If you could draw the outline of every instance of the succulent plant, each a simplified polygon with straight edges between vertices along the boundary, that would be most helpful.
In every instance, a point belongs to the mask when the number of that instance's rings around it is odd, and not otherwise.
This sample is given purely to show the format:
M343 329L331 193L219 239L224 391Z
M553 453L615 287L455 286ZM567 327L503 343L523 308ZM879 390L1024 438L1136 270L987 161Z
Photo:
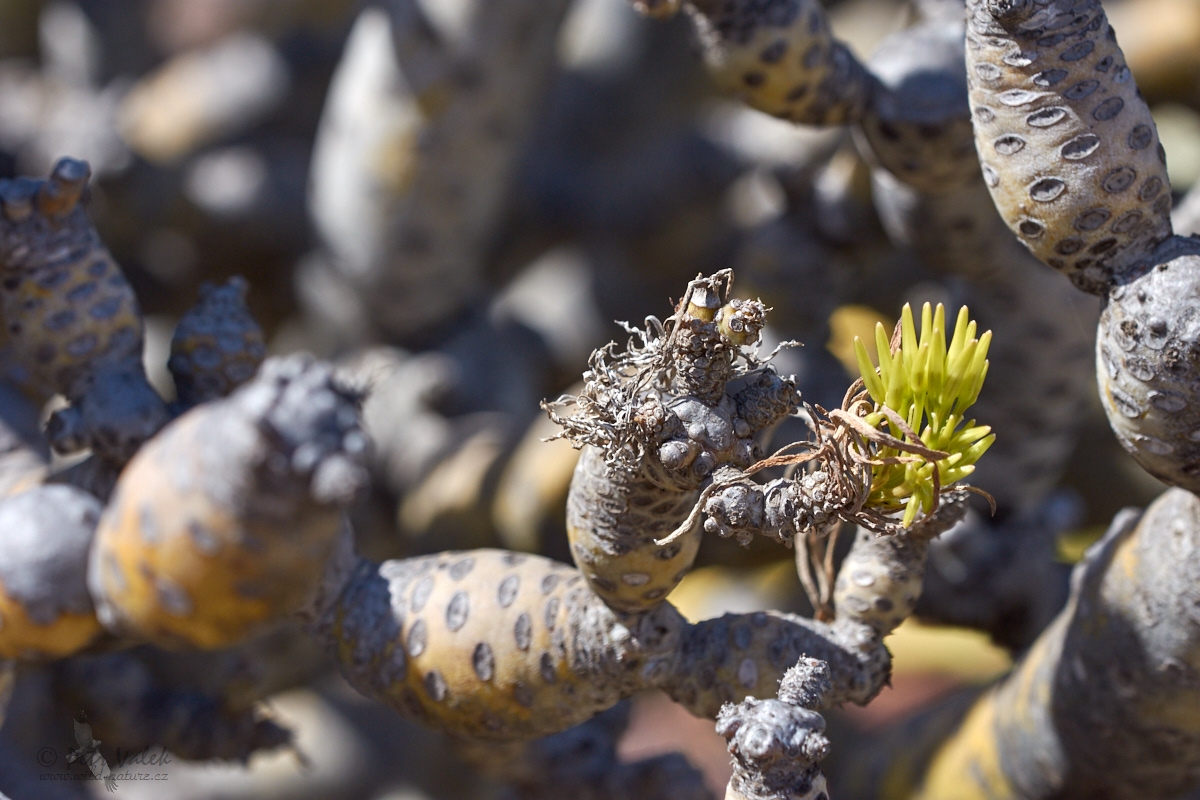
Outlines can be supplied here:
M234 644L302 607L316 587L343 522L341 511L365 486L366 473L361 464L368 444L358 426L357 397L337 384L328 365L300 355L266 362L257 378L224 399L204 404L182 416L145 446L122 473L97 531L89 569L89 583L106 627L169 646L220 647Z
M898 329L901 335L898 347L891 347L881 323L876 328L876 346L880 361L878 370L872 366L864 344L856 337L855 348L863 382L876 407L864 420L875 429L886 423L896 438L916 438L930 451L947 454L935 460L926 454L905 455L896 448L883 447L872 470L872 484L866 506L886 510L904 508L903 526L912 525L918 511L928 513L934 508L936 492L972 474L975 463L995 439L988 426L977 426L964 415L977 399L988 370L987 351L992 336L990 331L975 339L975 323L969 320L967 308L960 309L952 340L947 347L944 309L940 303L934 312L926 302L922 310L920 336L918 340L910 305L904 306Z
M618 612L637 612L656 606L690 569L701 538L690 513L696 505L697 492L726 464L746 470L761 454L755 437L794 411L800 399L792 382L741 349L757 342L765 313L762 303L729 298L732 273L725 271L711 277L693 279L673 315L663 323L648 318L646 331L631 329L637 340L620 354L611 346L594 353L581 395L550 406L551 417L565 429L560 435L585 449L573 476L567 515L572 554L593 589ZM661 542L682 524L689 527L671 541ZM569 416L559 411L570 403L578 410ZM741 388L731 394L725 388L737 379Z
M171 343L171 354L168 367L175 381L178 402L181 407L187 408L226 396L256 374L266 354L263 331L246 306L247 281L235 277L223 286L201 285L199 302L177 323Z
M693 0L679 4L654 4L655 13L665 6L681 5L693 21L702 44L705 61L718 84L743 99L749 105L770 114L804 124L843 124L857 121L867 105L873 88L869 75L847 47L832 36L823 8L810 0L736 0L730 3L713 0ZM642 4L640 8L649 9L652 4Z
M0 180L0 534L0 705L18 679L86 711L108 743L167 745L183 757L245 759L293 738L255 707L261 697L335 666L361 694L442 732L526 800L575 793L590 800L707 797L695 771L676 756L618 763L622 700L651 688L715 723L733 757L732 800L828 799L822 764L843 748L820 714L839 703L870 703L891 676L886 638L924 603L926 618L974 625L1028 655L994 690L914 727L887 779L918 797L1176 796L1196 784L1194 558L1200 418L1195 412L1197 242L1170 235L1170 189L1156 129L1098 0L968 0L919 0L914 23L860 62L813 0L632 0L647 17L687 17L675 26L609 21L632 45L599 69L568 66L581 23L565 0L482 4L452 33L411 0L362 11L330 90L312 165L311 211L323 244L296 271L307 319L292 319L286 290L271 298L284 312L261 327L247 309L245 280L207 288L176 327L169 366L179 398L169 405L150 387L143 364L164 350L166 325L144 323L134 285L153 314L186 309L167 284L198 288L156 261L201 227L200 168L231 153L188 154L201 142L265 158L264 191L303 211L283 147L218 140L240 95L186 98L178 176L149 164L94 160L105 181L98 193L127 281L87 216L89 166L64 158L45 180ZM536 402L575 379L534 363L548 352L586 354L585 303L529 287L543 265L512 278L534 251L568 241L579 296L633 307L634 285L664 286L703 267L674 309L591 355L581 388L544 408L580 453L572 480L536 481L540 523L565 511L565 542L543 537L543 555L491 550L491 493ZM1043 564L1068 516L1051 508L1084 410L1093 309L1071 284L1103 300L1095 363L1112 429L1145 468L1175 486L1139 519L1124 513L1076 570L1066 609L1043 631L1067 592L1064 566ZM895 335L876 328L877 369L858 342L859 383L829 404L843 377L773 345L788 332L762 301L734 298L730 254L756 259L748 241L776 251L751 270L764 300L807 309L810 331L825 331L830 310L854 301L897 309L911 270L929 268L949 309L968 302L949 335L943 306L904 307ZM814 617L763 610L689 622L667 596L693 567L706 534L716 553L750 559L712 536L790 545ZM801 125L853 127L836 148L805 144L801 163L775 169L700 117L712 88L666 57L688 23L716 88L754 108ZM268 334L274 347L357 348L378 392L362 421L362 395L328 363L305 355L264 360ZM135 122L157 119L198 47L138 84L124 106ZM260 217L199 260L226 277L245 239L308 242L302 222L279 237ZM47 21L40 72L74 74L73 96L96 94L87 77ZM255 34L273 68L324 87L330 71L301 65L264 22ZM418 541L396 536L423 492L463 513L457 528L426 512ZM8 65L0 60L0 172L14 164ZM331 660L263 655L281 640L310 635ZM994 520L968 509L968 477L996 497ZM107 36L92 3L68 26L83 38ZM289 143L310 105L285 104ZM125 134L133 150L156 152L136 123ZM73 111L59 123L72 136L84 128ZM515 483L546 466L529 455Z
M65 158L56 165L48 181L24 179L7 180L0 184L0 266L4 276L0 293L12 354L24 364L43 397L56 392L65 396L72 406L56 414L50 429L56 448L69 452L89 447L101 457L121 465L169 419L165 405L147 382L142 362L143 325L134 292L98 236L83 209L90 169L85 162Z
M86 583L87 560L102 506L96 498L70 486L42 485L0 500L0 525L4 538L4 559L0 571L0 657L11 659L55 659L74 654L87 646L102 633Z
M1200 427L1191 405L1191 314L1178 300L1193 293L1196 281L1196 243L1171 234L1170 187L1155 124L1137 88L1099 0L1067 8L1061 4L971 2L968 26L968 69L977 143L986 181L1005 221L1038 258L1068 276L1077 287L1106 298L1097 336L1098 375L1105 410L1118 439L1142 466L1166 483L1192 489L1200 487L1190 469L1198 454L1192 432Z

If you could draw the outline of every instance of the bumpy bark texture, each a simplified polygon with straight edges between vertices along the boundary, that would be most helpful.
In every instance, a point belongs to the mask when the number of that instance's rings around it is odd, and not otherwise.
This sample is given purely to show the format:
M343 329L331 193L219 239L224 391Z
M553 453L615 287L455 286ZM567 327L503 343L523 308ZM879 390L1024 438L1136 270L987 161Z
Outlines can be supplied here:
M661 485L643 471L614 470L606 466L602 451L588 447L577 463L568 499L567 521L573 557L584 570L590 584L615 610L634 612L657 605L690 571L701 542L702 532L697 526L674 542L659 547L654 541L667 536L685 519L697 500L698 492L694 486L675 491Z
M1162 496L1140 518L1130 511L1118 515L1108 533L1076 569L1070 603L1010 677L977 703L961 726L936 755L918 798L1123 798L1170 797L1193 788L1200 779L1200 623L1200 570L1200 500L1188 492L1173 489Z
M0 626L0 658L63 657L81 649L95 639L101 631L86 586L88 554L102 506L93 496L69 486L40 486L0 501Z
M356 67L373 81L369 88L384 106L387 125L370 121L371 107L348 96L336 103L318 143L317 182L314 201L326 233L339 257L337 267L352 285L372 327L394 341L429 343L436 329L452 321L485 293L482 263L509 180L556 59L557 34L569 4L564 0L518 0L478 5L463 52L449 53L446 66L436 50L418 46L401 7L393 33L400 35L400 69L386 65L392 56L376 48ZM338 206L348 199L373 220L339 219ZM367 180L348 185L337 173L345 167ZM376 38L365 28L355 42L368 49ZM365 120L373 133L361 137L352 129ZM336 84L341 92L358 93L350 80ZM377 246L365 248L352 240L360 233ZM361 192L377 193L365 201Z
M1164 156L1149 109L1139 93L1099 2L971 0L968 7L968 75L979 156L987 183L1003 219L1038 258L1067 275L1080 288L1100 295L1134 261L1171 233L1169 214L1171 203Z
M729 3L716 0L694 0L683 5L697 27L706 62L718 83L756 109L798 123L814 125L837 125L859 120L873 90L872 80L848 48L833 37L823 10L815 0L735 0Z
M800 397L791 378L782 378L740 348L756 343L767 311L759 301L728 300L732 274L725 270L712 277L693 279L675 312L664 325L650 319L624 353L614 353L612 346L594 353L581 396L562 400L550 409L552 418L565 428L562 436L587 446L575 469L568 498L567 525L573 557L594 590L618 612L631 613L655 607L690 569L703 533L689 513L696 504L698 490L723 469L745 470L762 456L755 438L797 409ZM572 402L579 410L567 418L558 412Z
M142 364L142 319L133 291L88 219L83 206L90 170L87 163L65 158L58 163L47 182L23 178L0 181L0 297L11 354L28 372L29 383L44 397L57 391L71 401L71 407L55 414L48 433L57 449L69 451L90 447L105 460L122 464L169 419L165 405L147 382Z
M234 278L222 286L201 285L199 302L180 319L172 338L168 367L175 381L178 404L184 409L226 396L256 373L265 356L265 343L262 329L250 313L245 301L248 285L243 278Z
M890 675L890 657L882 640L911 610L919 593L927 541L961 518L967 493L956 491L945 498L938 512L903 535L880 541L864 535L854 545L847 563L870 565L851 572L850 585L839 588L837 617L828 623L776 612L731 615L690 625L666 601L639 615L618 615L589 587L579 570L539 557L486 549L375 564L353 560L345 542L332 562L325 586L305 616L334 655L344 675L359 691L427 724L459 735L487 739L527 739L558 732L579 724L640 689L661 688L696 715L715 718L724 703L774 695L785 672L803 655L829 663L832 686L822 695L821 708L847 702L865 704L880 691Z
M812 658L802 658L782 678L777 699L757 700L751 696L737 705L728 704L722 708L717 720L717 732L727 739L734 767L727 789L726 800L828 800L824 777L817 764L828 754L829 742L824 735L825 721L811 709L819 707L831 687L828 664Z
M480 738L530 738L565 730L616 704L623 697L651 684L650 675L666 672L685 621L666 603L626 627L588 587L577 570L543 558L499 551L482 550L357 566L344 590L318 623L344 674L357 689L423 722L458 734Z
M1146 470L1167 483L1194 491L1200 490L1200 406L1197 379L1200 369L1200 314L1196 311L1200 295L1200 241L1175 236L1161 244L1154 254L1135 265L1140 277L1111 289L1101 315L1096 355L1102 402L1118 440Z
M266 362L260 376L226 399L202 405L182 417L140 451L122 475L98 529L89 567L89 583L103 623L111 629L164 644L211 648L231 645L300 607L314 590L337 540L342 508L366 485L365 438L358 425L357 397L337 384L328 365L298 356Z
M968 66L978 145L985 176L1003 217L1039 258L1068 275L1078 287L1106 297L1098 335L1098 378L1105 411L1122 444L1145 469L1166 483L1193 490L1200 489L1200 415L1192 402L1196 359L1191 343L1199 338L1191 299L1197 295L1196 242L1171 235L1170 191L1157 132L1099 3L1004 3L975 0L969 5Z

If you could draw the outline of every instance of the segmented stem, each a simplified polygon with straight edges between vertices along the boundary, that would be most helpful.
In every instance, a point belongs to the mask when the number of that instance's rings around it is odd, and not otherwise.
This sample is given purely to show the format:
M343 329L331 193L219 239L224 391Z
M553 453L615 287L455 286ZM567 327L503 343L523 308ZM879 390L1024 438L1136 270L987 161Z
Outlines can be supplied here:
M755 109L805 125L834 125L855 122L862 116L873 88L871 78L848 48L833 36L823 10L815 0L732 0L693 0L683 5L696 27L706 62L717 83Z
M315 590L342 526L341 509L365 487L365 439L358 426L357 397L334 381L330 367L305 356L268 361L258 377L226 399L201 405L184 415L146 445L123 472L98 528L89 566L89 582L102 622L110 629L170 646L214 648L235 644L297 610Z
M89 447L105 460L121 465L168 420L167 407L147 382L142 364L142 317L133 291L88 219L83 206L91 170L85 162L65 158L58 162L47 182L23 178L0 183L0 297L12 355L20 361L43 394L62 393L73 405L57 414L49 429L56 448L68 451Z
M1163 151L1147 105L1140 95L1099 0L1007 3L1000 0L971 0L968 6L968 79L977 146L985 179L1003 219L1038 258L1067 275L1081 289L1098 294L1126 276L1131 266L1171 233L1169 214L1171 201Z

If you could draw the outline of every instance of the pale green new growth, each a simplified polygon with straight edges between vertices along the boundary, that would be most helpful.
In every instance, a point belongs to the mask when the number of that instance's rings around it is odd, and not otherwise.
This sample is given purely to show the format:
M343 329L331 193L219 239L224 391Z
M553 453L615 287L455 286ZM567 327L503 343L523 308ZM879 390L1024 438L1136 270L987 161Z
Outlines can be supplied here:
M895 437L912 441L916 435L924 447L947 455L936 460L890 447L881 448L872 471L872 484L867 506L886 511L904 509L903 526L911 525L920 509L928 514L934 507L937 491L972 474L975 463L996 439L989 426L977 426L974 420L964 420L965 411L976 401L988 370L987 352L992 332L975 339L976 323L969 320L967 307L961 308L948 349L945 340L945 312L941 303L933 311L927 302L923 307L919 340L910 305L903 306L898 347L892 348L882 324L876 327L876 346L881 365L876 370L861 339L855 338L855 351L865 387L875 403L875 410L864 418L875 429L886 423ZM896 413L906 425L902 426L890 419L885 407Z

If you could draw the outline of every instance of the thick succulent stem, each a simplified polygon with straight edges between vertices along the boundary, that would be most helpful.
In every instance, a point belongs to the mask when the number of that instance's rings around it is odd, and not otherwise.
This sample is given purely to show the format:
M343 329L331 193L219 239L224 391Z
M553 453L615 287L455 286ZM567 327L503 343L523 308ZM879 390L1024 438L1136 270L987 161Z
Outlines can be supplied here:
M1102 403L1118 440L1148 472L1166 483L1193 491L1200 491L1200 386L1196 385L1200 363L1195 346L1200 340L1200 324L1196 322L1193 301L1200 289L1200 242L1191 238L1174 237L1162 243L1153 254L1136 265L1140 277L1111 289L1101 314L1097 338L1096 369Z
M1200 542L1200 499L1177 489L1162 495L1142 516L1123 511L1074 573L1071 601L1010 677L980 699L935 757L917 798L1129 798L1177 796L1200 782L1200 704L1196 676L1200 666L1200 627L1196 549Z
M119 111L121 138L129 148L146 160L164 166L179 162L204 148L245 132L256 122L263 120L280 106L288 95L289 65L285 55L266 37L245 31L234 31L201 45L176 53L136 81L121 99ZM137 25L131 14L123 24Z
M829 706L847 702L865 705L882 689L890 675L890 656L869 628L851 621L824 623L790 614L770 611L751 614L731 614L687 626L670 674L659 684L671 697L697 716L715 718L724 704L735 703L748 696L774 697L782 675L804 655L830 664L832 687L825 699Z
M334 655L343 674L359 691L427 724L463 736L487 739L528 739L567 730L639 690L659 687L697 716L715 718L724 703L774 695L784 673L805 655L830 664L832 686L822 695L821 708L845 702L865 704L881 690L890 673L890 657L882 640L911 610L919 591L926 540L961 517L966 493L958 491L946 499L938 512L907 535L880 541L865 537L856 542L849 563L870 562L872 582L851 579L834 621L826 623L776 612L732 615L689 625L667 601L637 615L619 615L591 590L580 571L544 558L493 550L469 551L374 564L361 559L355 566L340 557L320 600L307 613L310 625Z
M616 610L633 612L657 605L690 570L701 542L701 529L695 526L673 542L659 546L655 541L666 537L687 517L698 496L695 489L674 490L663 486L641 470L635 472L607 467L601 451L588 446L578 460L568 497L567 526L572 555L595 591Z
M199 302L181 318L174 332L168 366L176 385L178 410L185 410L205 402L225 397L255 375L265 356L264 333L246 305L247 281L237 276L221 286L201 285Z
M767 310L757 301L727 300L733 274L727 271L692 280L674 315L663 325L653 320L624 353L614 353L612 345L594 353L582 394L549 407L552 418L566 429L560 435L586 447L574 473L568 498L567 525L573 557L595 592L619 612L632 613L655 607L690 569L702 536L691 514L700 488L722 469L746 469L761 456L754 438L796 409L800 399L791 378L780 378L772 368L741 352L741 347L756 342ZM573 417L559 415L568 402L579 407Z
M0 566L0 657L12 659L59 658L81 650L102 633L86 583L88 555L102 507L95 497L71 486L38 486L0 500L0 552L4 553Z
M1196 403L1194 342L1200 338L1189 302L1200 282L1195 241L1170 236L1170 190L1156 129L1097 0L1066 8L1063 3L1002 5L975 0L969 6L968 70L977 141L985 176L1002 216L1039 258L1068 275L1078 287L1106 297L1097 339L1097 376L1106 413L1121 443L1147 471L1167 483L1192 490L1200 489L1200 407Z
M1171 202L1164 155L1148 108L1137 89L1100 2L1005 3L998 0L971 0L968 6L968 78L978 151L985 179L1003 219L1038 258L1067 275L1080 289L1102 295L1112 283L1127 279L1131 267L1171 233L1169 213Z
M490 739L528 739L561 731L580 723L637 691L659 686L697 715L715 717L723 703L773 694L783 673L807 652L833 663L835 683L829 702L867 702L882 686L888 674L889 655L867 632L844 642L846 634L811 620L773 612L728 616L690 626L668 602L625 623L589 590L578 570L536 556L481 550L375 564L361 561L343 590L314 622L314 628L331 649L348 680L363 693L425 723L460 735Z
M445 83L450 76L454 63L451 51L435 30L418 0L389 0L384 5L390 19L395 56L406 81L421 105L427 110L432 111L445 99L435 95L446 90Z
M70 451L89 447L104 459L120 466L169 419L165 404L148 384L142 364L142 317L132 289L100 239L84 210L90 167L84 162L63 158L46 181L21 179L0 181L0 298L11 352L29 372L33 383L45 394L62 393L72 406L56 414L50 425L51 439L59 449Z
M346 136L338 116L347 113L373 114L370 104L354 113L355 100L348 96L349 105L331 105L329 129L318 146L318 184L315 200L323 217L333 221L347 198L359 205L366 221L324 222L342 256L338 265L354 287L372 326L394 341L427 343L435 338L435 330L453 320L484 294L483 258L501 211L501 201L542 93L555 64L557 34L569 4L566 0L520 0L478 5L468 38L467 52L450 55L450 67L440 64L434 48L415 46L410 27L398 24L401 66L412 70L413 98L428 115L421 124L403 98L405 77L374 73L375 89L395 124L372 139ZM337 173L347 167L368 179L348 186ZM341 91L357 94L361 89L348 81ZM353 238L363 234L374 246L365 248ZM391 55L376 53L367 57L372 64ZM403 11L404 3L395 3L393 11Z
M231 645L298 609L315 589L337 542L342 509L365 487L365 438L358 425L357 396L337 384L328 365L299 356L268 361L257 378L227 398L194 408L145 446L122 474L97 531L89 568L89 583L103 623L111 629L164 644L213 648Z
M717 718L717 732L726 738L733 761L733 774L727 787L726 800L828 800L824 778L817 764L828 754L829 742L824 735L825 721L812 709L821 704L822 696L830 687L828 665L815 659L804 658L786 673L781 683L778 699L759 700L748 698L737 705L727 704Z
M949 19L940 16L887 37L872 54L867 65L879 83L860 124L863 156L891 175L925 195L939 196L979 180L979 167L972 132L966 86L962 70L963 26L961 19Z
M707 64L718 84L756 109L800 124L833 125L850 123L860 119L873 91L872 79L850 50L833 36L823 10L815 0L736 0L727 3L716 0L691 0L683 5L696 27Z
M528 739L561 731L583 722L637 690L653 685L651 676L666 672L685 622L669 604L662 604L627 626L587 586L578 570L539 557L499 551L481 550L373 564L362 561L335 602L317 618L316 625L350 683L361 692L423 722L464 736L495 739Z

